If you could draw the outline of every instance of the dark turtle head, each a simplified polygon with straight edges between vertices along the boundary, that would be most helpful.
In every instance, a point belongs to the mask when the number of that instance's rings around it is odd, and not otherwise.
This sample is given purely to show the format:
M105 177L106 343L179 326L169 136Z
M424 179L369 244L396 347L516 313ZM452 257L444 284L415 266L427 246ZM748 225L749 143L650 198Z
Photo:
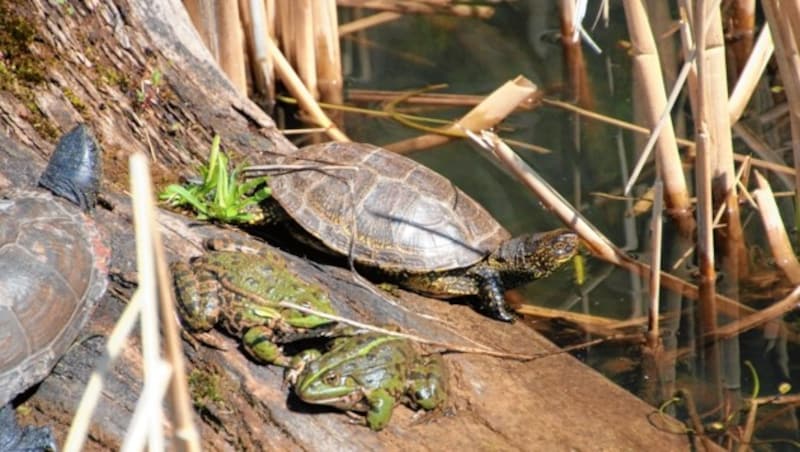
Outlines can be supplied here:
M102 171L102 165L100 153L100 147L89 128L83 124L80 124L61 137L39 182L41 186L81 207L85 212L93 209L96 203Z
M489 264L507 275L502 280L512 279L519 283L545 277L576 255L579 244L578 235L567 229L557 229L541 233L527 234L513 238L503 243L489 258ZM507 284L508 288L514 284Z

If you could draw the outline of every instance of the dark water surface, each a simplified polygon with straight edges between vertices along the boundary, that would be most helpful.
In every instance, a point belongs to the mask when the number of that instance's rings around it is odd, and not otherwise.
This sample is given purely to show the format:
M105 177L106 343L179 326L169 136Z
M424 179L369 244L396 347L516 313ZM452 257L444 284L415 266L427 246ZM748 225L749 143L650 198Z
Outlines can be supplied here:
M486 94L520 74L536 82L553 99L562 99L564 82L556 12L553 1L521 1L500 7L491 21L450 17L409 16L370 30L358 40L370 43L365 49L353 42L344 44L348 87L393 90L416 90L431 84L448 83L447 93ZM653 377L643 371L641 347L629 341L614 341L579 353L579 357L633 392L658 406L679 388L690 389L705 421L718 419L710 394L723 393L739 408L753 391L754 377L744 361L751 361L760 382L760 396L775 394L780 383L791 383L793 393L800 391L799 347L784 335L755 330L721 346L721 378L709 378L703 347L697 348L692 303L663 294L662 305L684 310L680 319L665 325L665 343L675 348L678 358L662 376L661 385L653 392ZM554 151L545 155L517 148L519 154L617 245L642 258L647 258L649 212L636 218L626 215L627 204L591 195L596 192L620 194L624 172L634 166L634 157L645 141L609 126L587 120L576 120L573 114L554 108L542 107L531 112L516 114L503 123L502 136L543 146ZM462 140L449 145L411 155L415 159L439 171L482 204L514 234L560 227L558 219L544 210L533 195ZM619 319L636 318L647 313L647 286L625 271L589 258L586 285L577 286L572 267L522 290L523 295L535 305ZM595 111L625 120L632 121L630 58L623 43L627 39L624 12L614 1L609 28L600 25L590 32L604 52L598 55L584 45ZM793 450L798 440L797 408L763 406L759 412L757 434L759 450ZM382 145L418 134L394 122L348 116L347 130L352 139ZM551 337L579 342L592 338L562 323L543 323ZM416 107L415 114L456 119L467 110ZM747 223L748 245L763 245L763 232L755 216ZM653 183L653 165L645 167L638 193ZM781 292L768 296L761 287L756 309L782 297ZM744 412L732 411L740 416L727 421L728 432L743 424ZM798 314L785 318L798 337ZM680 416L686 413L680 405L670 405L667 410ZM691 275L692 259L683 267ZM737 141L737 152L749 152ZM687 119L676 116L676 125ZM753 214L744 209L743 219ZM487 319L487 330L494 325Z

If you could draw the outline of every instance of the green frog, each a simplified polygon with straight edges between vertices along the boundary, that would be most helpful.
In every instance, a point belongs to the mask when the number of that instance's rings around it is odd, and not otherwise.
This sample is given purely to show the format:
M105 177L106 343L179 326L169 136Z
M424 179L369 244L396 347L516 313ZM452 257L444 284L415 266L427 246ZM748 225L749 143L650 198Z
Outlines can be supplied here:
M412 342L399 337L375 333L364 333L348 337L337 338L329 351L323 354L316 350L307 350L295 356L295 368L302 369L288 378L294 385L294 390L300 399L308 403L328 405L352 412L366 412L366 425L376 431L385 427L389 422L395 405L404 402L414 408L431 410L441 405L447 398L447 372L440 354L421 355Z
M282 306L280 302L289 302L326 314L336 314L326 293L321 288L300 279L290 271L282 257L267 249L217 239L207 242L208 252L189 263L178 262L171 265L176 290L178 310L184 323L195 333L205 332L218 325L234 337L241 337L245 351L258 361L285 367L291 366L291 359L284 354L279 344L303 338L333 335L338 327L333 320Z

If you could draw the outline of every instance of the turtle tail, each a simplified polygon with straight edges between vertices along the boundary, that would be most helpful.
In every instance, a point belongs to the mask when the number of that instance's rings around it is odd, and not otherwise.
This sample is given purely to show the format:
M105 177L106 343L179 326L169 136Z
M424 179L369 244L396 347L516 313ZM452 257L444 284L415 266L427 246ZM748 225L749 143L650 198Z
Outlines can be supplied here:
M91 211L96 205L102 171L102 161L100 157L100 147L90 129L85 124L79 124L69 132L61 137L39 182L41 186L81 207L85 211Z

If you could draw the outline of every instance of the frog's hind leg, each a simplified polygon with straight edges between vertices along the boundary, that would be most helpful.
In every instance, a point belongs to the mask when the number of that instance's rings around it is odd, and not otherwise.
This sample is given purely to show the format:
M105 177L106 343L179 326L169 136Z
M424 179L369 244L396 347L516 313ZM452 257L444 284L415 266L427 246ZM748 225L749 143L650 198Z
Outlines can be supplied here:
M289 358L283 353L282 348L275 343L271 329L266 326L254 326L247 330L243 337L243 346L250 356L259 361L270 364L274 364L283 367L290 367L291 363Z
M217 323L220 313L220 306L222 302L219 292L219 283L213 272L203 271L194 272L191 266L184 262L174 262L171 267L174 283L178 309L183 322L196 332L210 330Z

